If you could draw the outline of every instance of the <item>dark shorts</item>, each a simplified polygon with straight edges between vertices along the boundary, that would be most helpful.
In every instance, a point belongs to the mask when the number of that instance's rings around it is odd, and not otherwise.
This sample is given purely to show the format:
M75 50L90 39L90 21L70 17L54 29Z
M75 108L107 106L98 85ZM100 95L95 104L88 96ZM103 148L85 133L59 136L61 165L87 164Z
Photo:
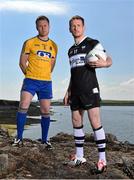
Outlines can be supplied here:
M30 93L34 96L36 94L37 94L38 100L45 99L51 99L52 97L52 82L50 81L43 81L26 78L25 78L23 82L22 88L21 91L26 91Z
M71 97L70 102L70 107L72 111L81 110L86 110L96 107L100 107L100 101L101 101L99 93L86 93L79 95L75 95Z

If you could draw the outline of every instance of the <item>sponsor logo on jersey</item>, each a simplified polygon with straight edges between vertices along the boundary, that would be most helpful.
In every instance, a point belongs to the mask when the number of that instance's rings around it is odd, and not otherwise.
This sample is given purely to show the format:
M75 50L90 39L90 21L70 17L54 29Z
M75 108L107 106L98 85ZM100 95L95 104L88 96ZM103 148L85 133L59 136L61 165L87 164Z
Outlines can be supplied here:
M71 56L69 59L71 68L77 67L80 66L84 66L85 64L85 58L86 54L84 52L83 54L79 54Z
M37 55L41 57L44 57L51 58L51 53L43 51L37 51Z

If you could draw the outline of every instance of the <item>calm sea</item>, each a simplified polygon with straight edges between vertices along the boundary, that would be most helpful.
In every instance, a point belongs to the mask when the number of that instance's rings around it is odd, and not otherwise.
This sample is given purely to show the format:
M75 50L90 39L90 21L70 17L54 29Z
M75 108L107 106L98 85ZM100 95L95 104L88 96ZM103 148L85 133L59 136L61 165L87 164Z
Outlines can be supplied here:
M125 141L129 141L129 142L134 144L134 130L133 132L134 124L134 106L102 106L101 109L101 116L102 124L104 128L106 133L110 133L114 134L117 138L119 140L124 142ZM49 137L55 136L57 133L62 132L70 134L72 134L73 131L71 119L71 115L69 107L59 106L56 106L52 107L52 111L54 111L54 115L51 116L51 119L56 121L52 121L51 124L49 132ZM40 124L33 124L26 128L24 132L24 137L27 138L36 139L40 138L41 132ZM92 129L89 122L87 115L85 111L84 118L84 129L85 133L92 133ZM32 117L35 118L41 118L39 117Z

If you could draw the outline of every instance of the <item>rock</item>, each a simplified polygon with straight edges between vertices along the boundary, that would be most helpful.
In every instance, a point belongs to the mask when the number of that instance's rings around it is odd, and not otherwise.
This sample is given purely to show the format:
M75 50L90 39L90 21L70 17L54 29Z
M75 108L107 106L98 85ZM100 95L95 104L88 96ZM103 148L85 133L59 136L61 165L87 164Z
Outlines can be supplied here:
M64 142L68 142L73 140L74 139L73 136L68 135L70 134L66 134L62 132L60 133L58 133L55 137L51 138L51 141L58 142L62 142L60 141Z
M127 175L128 176L130 177L128 178L134 179L134 157L131 157L131 159L127 157L122 157L123 163L123 170Z
M9 137L8 131L9 130L5 129L0 128L0 138L5 138Z
M7 174L8 166L8 154L3 154L5 153L1 154L0 155L0 173L1 177L3 174Z
M85 157L87 159L87 163L79 167L75 167L73 168L63 164L65 163L63 162L68 161L69 154L74 153L75 147L74 140L74 136L62 133L57 134L56 136L51 138L52 145L54 146L54 150L47 150L43 144L38 141L34 141L29 139L24 139L24 146L20 148L16 147L12 147L11 144L12 138L8 136L7 132L0 130L1 137L0 140L1 144L0 145L1 149L0 150L0 165L1 169L0 174L0 178L23 179L126 179L133 178L133 168L134 166L132 156L133 158L133 153L134 147L132 144L119 142L116 137L110 134L107 135L108 139L107 148L107 154L108 166L107 171L101 174L96 174L95 171L96 163L98 159L98 151L95 143L93 139L93 134L89 135L86 134L86 139L84 147Z
M85 134L85 142L96 142L94 140L94 136L92 132L91 134Z
M112 143L117 142L117 139L115 135L108 133L106 135L106 139L108 143Z

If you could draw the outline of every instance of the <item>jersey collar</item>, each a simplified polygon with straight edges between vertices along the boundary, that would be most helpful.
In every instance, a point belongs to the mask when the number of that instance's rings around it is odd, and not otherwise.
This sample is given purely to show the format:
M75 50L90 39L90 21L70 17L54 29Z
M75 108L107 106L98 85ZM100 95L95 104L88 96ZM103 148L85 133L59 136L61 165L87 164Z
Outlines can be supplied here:
M79 43L75 43L74 46L77 46L84 41L87 37L86 35Z
M40 39L38 35L37 37L38 39L44 42L50 41L49 40L49 38L45 40Z

